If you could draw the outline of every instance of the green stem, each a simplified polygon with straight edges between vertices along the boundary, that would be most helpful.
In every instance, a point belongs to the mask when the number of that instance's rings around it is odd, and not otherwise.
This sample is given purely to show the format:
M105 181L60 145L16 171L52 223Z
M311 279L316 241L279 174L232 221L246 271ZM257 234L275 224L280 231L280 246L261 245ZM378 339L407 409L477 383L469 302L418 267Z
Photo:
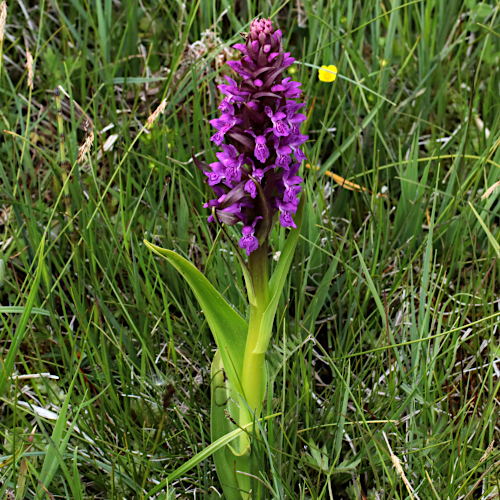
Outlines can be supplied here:
M269 302L268 263L268 243L267 238L258 249L249 255L249 268L253 281L255 292L256 304L250 306L250 314L248 336L245 350L242 374L242 384L243 394L249 406L255 413L256 419L260 416L263 397L264 370L265 352L255 352L259 339L267 333L262 331L262 320ZM241 426L254 420L250 413L243 411Z

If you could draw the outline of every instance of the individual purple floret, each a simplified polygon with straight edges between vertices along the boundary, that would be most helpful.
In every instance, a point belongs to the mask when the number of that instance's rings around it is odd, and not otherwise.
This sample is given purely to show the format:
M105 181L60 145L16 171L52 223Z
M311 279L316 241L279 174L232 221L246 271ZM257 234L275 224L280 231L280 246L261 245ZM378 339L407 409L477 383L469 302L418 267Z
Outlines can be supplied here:
M195 163L207 176L206 181L217 196L204 205L215 212L207 218L210 223L215 217L221 222L230 225L243 222L242 236L238 244L248 255L255 250L268 238L277 216L282 227L296 227L293 217L297 210L303 179L297 174L301 163L306 157L301 147L309 137L299 132L300 125L307 117L298 111L305 105L294 100L301 95L301 83L294 81L289 77L283 78L283 73L295 60L283 50L281 30L274 30L271 20L257 19L252 22L245 44L239 43L233 46L244 55L239 61L231 61L227 64L240 76L240 82L226 76L227 84L218 85L219 90L225 96L220 105L221 116L210 121L217 131L210 139L223 150L217 154L218 161L208 165L194 158Z
M289 170L284 173L283 178L284 189L283 202L293 202L301 191L303 189L299 184L304 180L299 176L295 174L299 171L300 164L296 162Z
M246 250L248 256L250 253L258 248L258 239L254 236L255 230L255 226L262 217L258 216L254 221L251 226L243 226L242 232L243 236L239 241L239 244L241 248Z
M255 141L255 146L254 155L261 163L265 163L270 154L269 150L266 144L267 141L265 135L256 136L252 130L246 130L245 132L250 134L254 137Z
M288 136L290 133L290 129L288 125L284 120L287 116L284 112L279 110L273 113L271 107L267 106L265 108L265 112L269 117L272 121L273 127L266 129L266 133L272 131L276 137Z

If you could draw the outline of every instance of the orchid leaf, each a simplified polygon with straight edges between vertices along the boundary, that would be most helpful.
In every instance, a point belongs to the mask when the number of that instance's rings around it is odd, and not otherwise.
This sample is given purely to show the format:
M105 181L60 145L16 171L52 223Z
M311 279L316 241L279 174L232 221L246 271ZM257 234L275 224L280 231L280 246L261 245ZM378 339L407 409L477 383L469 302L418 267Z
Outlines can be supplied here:
M145 245L151 250L164 258L173 265L189 284L202 308L220 353L227 376L237 391L242 394L241 381L241 372L243 364L246 340L248 331L248 324L226 300L212 285L202 273L189 261L171 250L163 249L144 240Z
M269 285L270 299L262 321L262 332L268 332L267 335L262 335L258 342L254 352L266 353L269 342L273 323L277 309L279 299L281 294L292 263L296 246L299 238L302 222L303 212L305 201L305 195L303 195L299 204L295 217L296 229L291 230L280 256L279 262L270 280Z
M244 493L248 494L251 487L249 475L236 474L236 470L250 473L250 452L248 434L242 433L230 443L214 451L213 457L220 482L227 500L241 500ZM231 388L231 384L226 377L219 349L215 354L212 364L211 397L211 441L213 443L239 429L230 421L229 416L235 421L239 421L239 408L236 402L237 396Z

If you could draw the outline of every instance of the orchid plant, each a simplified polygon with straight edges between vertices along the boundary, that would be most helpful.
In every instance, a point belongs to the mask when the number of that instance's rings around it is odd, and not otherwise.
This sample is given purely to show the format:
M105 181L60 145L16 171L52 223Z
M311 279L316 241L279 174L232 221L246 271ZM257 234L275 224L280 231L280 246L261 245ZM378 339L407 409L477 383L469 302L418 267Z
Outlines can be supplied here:
M224 96L220 105L221 115L210 122L217 131L210 139L221 151L216 154L218 161L207 164L193 157L195 163L203 172L216 197L204 205L212 211L207 222L230 226L242 223L241 235L238 246L229 239L234 248L234 253L242 268L248 295L249 311L248 322L228 303L195 266L174 252L146 243L149 248L166 258L186 279L202 307L218 348L212 364L211 438L213 442L239 427L247 430L261 415L268 379L265 363L265 356L271 337L278 301L291 265L299 235L304 198L299 202L303 179L297 174L305 156L300 147L309 138L298 130L306 116L298 111L305 105L295 100L301 95L300 83L282 75L295 61L283 48L281 31L274 29L271 20L256 19L251 24L245 43L239 43L233 46L243 54L241 60L226 63L239 75L238 82L226 76L227 83L218 86ZM253 448L250 434L246 432L218 450L213 458L227 500L249 498L252 474L259 474L260 462ZM283 227L291 229L273 274L269 279L268 269L269 237L277 221Z

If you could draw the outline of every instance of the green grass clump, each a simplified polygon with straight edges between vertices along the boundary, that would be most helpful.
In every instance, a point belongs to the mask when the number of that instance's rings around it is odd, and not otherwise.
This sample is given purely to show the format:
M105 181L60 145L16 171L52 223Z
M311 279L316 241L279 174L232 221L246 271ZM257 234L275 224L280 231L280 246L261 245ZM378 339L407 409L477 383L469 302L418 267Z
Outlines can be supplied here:
M500 50L498 4L473 0L381 1L215 2L56 1L35 3L9 2L0 79L0 311L0 498L147 499L158 484L161 498L218 498L220 489L210 456L187 470L176 470L209 446L210 363L215 346L197 302L174 269L143 248L143 237L191 259L242 314L246 306L243 280L228 243L206 220L209 189L191 159L191 149L208 161L215 159L208 120L214 117L220 97L217 88L239 35L256 15L273 16L283 31L307 100L306 147L311 169L304 169L308 202L295 262L280 304L268 364L272 381L266 403L266 414L281 413L264 424L270 468L258 477L269 499L488 499L500 494L498 444L499 335L500 299L499 190L483 194L500 179L499 72ZM336 64L340 75L333 84L318 81L317 67ZM26 49L34 56L34 87L27 87ZM274 254L281 249L287 232L277 228L271 237ZM79 148L93 131L94 143L78 164ZM145 127L148 118L165 99L165 109L150 128Z

